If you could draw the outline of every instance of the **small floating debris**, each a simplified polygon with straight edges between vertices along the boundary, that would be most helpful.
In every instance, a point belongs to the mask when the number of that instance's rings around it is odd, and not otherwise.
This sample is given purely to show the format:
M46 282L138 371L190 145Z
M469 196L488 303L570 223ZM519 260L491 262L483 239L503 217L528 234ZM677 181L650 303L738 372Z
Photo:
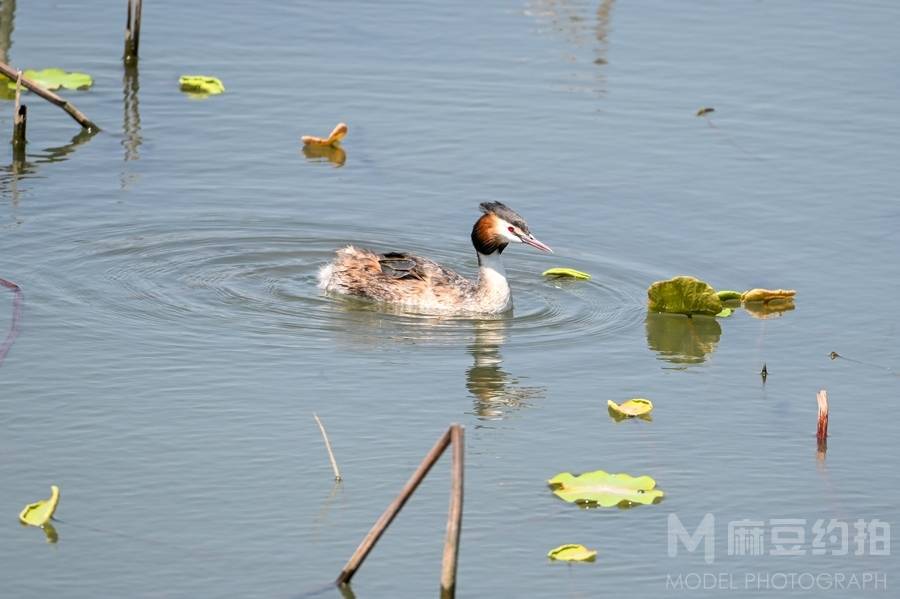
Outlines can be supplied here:
M648 476L633 477L624 473L611 474L601 470L575 475L568 472L560 473L549 480L548 484L556 496L569 503L575 503L583 507L629 507L639 504L647 505L659 502L664 495L663 491L656 489L656 481Z
M348 134L348 127L344 122L338 123L327 138L323 138L307 135L300 138L305 145L324 146L333 146L342 140Z
M591 276L590 274L570 268L557 267L546 270L542 274L543 276L564 277L574 278L580 280L590 280Z
M765 362L760 372L760 375L762 379L763 383L765 383L768 375L767 366Z
M653 405L650 400L642 398L633 398L619 404L611 400L608 400L608 409L613 416L622 418L643 416L648 414L653 410Z
M741 298L743 302L760 302L767 303L773 301L779 301L792 302L797 290L779 289L773 290L757 288L746 291L743 293Z
M68 72L58 68L48 68L41 70L34 70L30 69L22 71L22 77L29 80L47 90L57 90L61 88L73 90L81 90L90 88L93 84L93 80L91 76L85 73L77 72ZM8 87L12 90L16 90L16 81L8 81Z
M59 488L55 485L51 485L51 494L50 498L38 501L27 505L19 515L19 520L24 524L32 526L41 527L47 524L55 512L58 505L60 494Z
M178 78L181 91L197 94L210 95L222 94L225 90L223 83L216 77L201 75L184 75Z
M550 550L547 555L551 560L566 561L572 561L591 562L596 561L597 551L578 544L565 544Z
M696 113L696 116L700 117L705 116L713 112L715 112L715 109L711 107L700 107Z

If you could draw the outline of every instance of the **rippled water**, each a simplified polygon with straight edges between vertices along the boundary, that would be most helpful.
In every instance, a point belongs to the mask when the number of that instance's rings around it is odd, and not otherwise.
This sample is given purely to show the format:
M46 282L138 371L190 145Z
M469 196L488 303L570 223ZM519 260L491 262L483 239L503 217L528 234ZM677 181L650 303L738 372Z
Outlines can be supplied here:
M724 3L509 2L497 5L417 3L145 3L140 68L121 68L123 11L100 2L16 4L1 0L0 49L16 67L85 70L96 79L91 91L64 94L104 129L88 136L56 108L30 96L27 155L0 154L0 277L22 287L0 286L0 551L4 597L137 597L340 596L327 585L448 423L466 424L466 495L459 572L459 596L563 597L693 595L703 590L669 589L666 577L700 573L731 576L732 587L707 589L708 595L757 595L748 573L880 574L891 589L900 571L891 555L814 553L814 521L881 521L899 527L900 453L891 441L900 409L900 333L890 300L898 295L900 112L895 3ZM316 272L342 244L421 253L471 276L477 265L467 236L484 200L507 201L556 252L550 257L519 246L504 253L516 303L513 314L490 319L418 317L320 293ZM419 597L436 593L447 506L448 464L441 462L415 495L353 581L357 597ZM677 274L695 274L719 288L797 288L797 309L781 314L737 313L729 319L679 319L645 313L646 286ZM544 482L558 472L598 470L652 475L667 495L659 506L585 511L554 499ZM806 522L801 556L728 555L728 522L787 518ZM716 518L716 558L707 565L700 550L669 556L666 526L673 513L692 531L709 512ZM53 542L14 521L18 509L47 493L51 483L63 489ZM201 101L180 94L176 78L189 72L219 75L228 91ZM571 567L546 560L549 548L573 541L598 549L597 564ZM324 135L340 120L351 127L341 153L302 151L300 135ZM607 415L606 400L653 399L653 420L616 422ZM827 387L832 408L828 454L817 457L815 391ZM312 412L326 422L345 481L335 487ZM884 589L772 588L769 594L868 596ZM591 272L591 281L550 280L539 274L554 265ZM10 131L12 102L1 103L0 128Z

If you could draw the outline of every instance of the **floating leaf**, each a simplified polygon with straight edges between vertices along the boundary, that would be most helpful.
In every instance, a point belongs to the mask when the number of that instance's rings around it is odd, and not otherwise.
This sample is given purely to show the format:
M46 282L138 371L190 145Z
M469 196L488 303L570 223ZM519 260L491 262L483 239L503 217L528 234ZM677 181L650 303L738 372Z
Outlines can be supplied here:
M25 524L40 527L45 525L53 515L58 505L60 493L59 488L55 485L51 485L51 494L50 498L33 503L26 506L19 515L20 521Z
M549 551L547 555L551 560L570 561L587 561L591 562L595 561L598 552L579 544L566 544L555 548Z
M348 126L344 123L338 123L327 138L321 138L313 136L302 136L301 139L305 145L326 146L333 146L342 140L348 134Z
M648 307L651 311L691 315L694 314L715 315L722 311L723 305L715 291L708 283L689 276L679 276L666 281L659 281L652 284L648 289Z
M216 77L200 75L184 75L178 78L181 91L206 95L214 95L223 93L225 90L223 83Z
M743 294L740 292L732 290L721 290L716 293L721 301L737 300L741 300Z
M590 274L569 268L557 267L546 270L543 272L543 276L569 277L581 280L590 280L591 276Z
M726 307L725 306L720 313L716 314L716 317L725 318L730 317L734 311L730 308Z
M758 302L785 301L793 301L793 297L797 294L795 290L780 289L774 290L757 288L746 291L742 295L743 302Z
M587 507L610 507L615 506L628 507L638 504L646 505L660 501L664 494L661 490L655 489L656 481L648 476L633 477L624 473L612 474L599 470L582 474L577 476L567 472L561 473L550 479L548 483L555 495L565 501Z
M22 77L30 80L42 87L49 90L56 90L60 88L64 88L73 90L86 89L92 86L93 80L90 76L84 73L76 72L67 72L58 68L50 68L39 71L35 70L23 70ZM16 86L16 80L11 80L7 85L10 89L15 90Z
M696 116L701 117L699 116L704 116L715 111L715 109L711 107L702 107L697 111Z
M616 404L613 400L608 400L608 408L611 413L624 417L631 417L647 415L652 411L653 405L650 400L641 398L634 398L626 401L620 404Z

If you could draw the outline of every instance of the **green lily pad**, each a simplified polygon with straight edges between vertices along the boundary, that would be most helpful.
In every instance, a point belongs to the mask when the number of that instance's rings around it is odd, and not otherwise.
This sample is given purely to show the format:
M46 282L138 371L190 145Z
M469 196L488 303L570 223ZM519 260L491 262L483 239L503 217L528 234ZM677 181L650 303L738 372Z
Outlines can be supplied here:
M68 72L58 68L50 68L39 71L35 70L23 70L22 77L30 80L42 87L48 90L56 90L62 88L74 90L85 89L90 88L93 84L93 80L91 76L87 74L78 72ZM15 90L16 86L16 81L12 79L7 85L10 89Z
M184 75L179 78L179 84L182 91L201 94L213 95L223 93L225 89L221 81L216 77L200 75Z
M551 560L568 561L576 561L591 562L595 561L597 554L596 550L589 549L583 545L577 544L566 544L555 548L549 551L547 555Z
M689 276L679 276L666 281L655 282L648 289L648 307L651 311L691 315L698 314L714 316L722 311L723 307L722 303L715 291L708 283Z
M664 495L663 491L655 489L656 483L654 479L648 476L633 477L624 473L612 474L600 470L577 475L566 472L558 474L547 482L556 496L570 503L575 503L584 507L610 507L614 506L629 507L639 504L646 505L659 502Z
M721 301L740 300L742 299L742 292L731 290L721 290L717 292L717 295Z
M33 526L41 527L45 525L53 515L58 505L60 493L59 488L55 485L51 485L51 497L47 499L38 501L26 506L19 515L19 518L22 523Z
M592 275L571 268L555 267L542 272L543 276L569 277L581 280L590 280Z

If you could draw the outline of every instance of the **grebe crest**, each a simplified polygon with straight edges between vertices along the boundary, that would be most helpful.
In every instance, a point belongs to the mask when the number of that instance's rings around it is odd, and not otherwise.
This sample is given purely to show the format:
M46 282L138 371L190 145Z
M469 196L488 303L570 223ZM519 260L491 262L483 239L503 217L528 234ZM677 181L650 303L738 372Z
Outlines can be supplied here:
M349 246L337 251L335 259L319 271L319 287L329 292L354 296L391 304L410 311L429 314L498 314L512 309L512 298L501 256L504 249L511 243L526 244L548 253L553 251L534 237L524 219L517 213L501 202L486 202L479 205L483 215L473 224L471 240L477 254L479 269L477 281L472 281L428 259L404 252L392 252L377 254L368 250Z

